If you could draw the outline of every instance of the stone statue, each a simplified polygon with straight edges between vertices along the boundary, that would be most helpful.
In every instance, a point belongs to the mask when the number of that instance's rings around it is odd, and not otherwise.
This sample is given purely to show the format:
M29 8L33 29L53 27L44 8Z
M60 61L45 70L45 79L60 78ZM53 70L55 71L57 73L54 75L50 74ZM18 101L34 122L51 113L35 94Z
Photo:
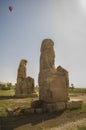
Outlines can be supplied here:
M38 81L39 85L39 100L44 101L47 107L46 109L48 109L49 106L51 106L50 110L52 108L54 109L52 110L57 109L58 109L61 105L62 109L66 107L66 105L68 98L68 91L69 83L68 74L67 70L66 70L60 66L56 68L55 67L55 54L53 46L54 46L54 42L50 39L47 39L43 40L41 47L40 62L40 69Z
M19 96L17 97L22 96L29 96L30 93L31 95L34 91L34 79L30 77L27 77L26 72L26 68L27 60L23 59L20 61L20 62L17 75L17 81L15 93L15 96Z
M40 71L44 70L45 69L53 68L54 66L55 55L53 47L54 46L54 42L50 39L46 39L44 40L43 41L41 46L41 50L40 63Z
M18 70L17 79L20 78L26 78L26 70L27 60L23 59L20 61L20 62Z

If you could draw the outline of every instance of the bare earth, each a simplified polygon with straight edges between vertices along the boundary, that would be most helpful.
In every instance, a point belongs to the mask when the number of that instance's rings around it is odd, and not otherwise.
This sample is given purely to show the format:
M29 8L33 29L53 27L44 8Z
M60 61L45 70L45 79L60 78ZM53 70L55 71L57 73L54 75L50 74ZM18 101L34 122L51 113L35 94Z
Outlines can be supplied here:
M52 129L52 128L49 130L75 130L80 126L86 126L86 118L84 118L79 120L78 120L74 122L75 121L70 122L60 126L57 128L57 127Z
M86 126L86 113L82 113L79 115L73 115L73 112L71 116L71 112L70 114L68 113L64 113L66 114L63 114L55 118L56 119L51 119L46 121L42 121L40 125L40 128L45 129L45 128L51 130L75 130L79 127L77 126ZM86 104L86 94L71 94L70 97L72 99L82 99L84 104L85 102ZM28 125L28 124L21 127L14 129L16 130L20 130L24 129L28 130L29 126L28 128ZM56 125L56 126L54 129L54 125ZM29 129L34 129L32 127ZM53 127L51 128L46 128L48 127Z
M86 93L80 93L82 94L75 93L77 94L71 93L70 96L71 99L82 99L84 104L85 102L86 104Z
M0 128L1 128L0 130L77 130L75 129L79 126L84 126L82 125L86 126L86 112L84 113L75 113L72 111L68 113L67 112L61 113L54 113L52 114L48 113L40 114L28 115L17 117L18 118L11 117L4 119L0 119L0 124L1 124ZM74 98L78 99L82 99L85 104L86 102L86 94L71 94L71 98L76 99Z
M20 127L15 128L14 130L42 130L40 129L47 130L73 130L78 126L82 126L84 125L85 127L86 123L86 112L85 114L83 113L79 115L73 115L73 113L71 114L67 113L64 114L64 113L55 117L54 113L53 115L49 115L47 114L43 116L34 117L34 120L37 120L34 122L35 121L29 122L29 118L28 121L28 123L20 126Z

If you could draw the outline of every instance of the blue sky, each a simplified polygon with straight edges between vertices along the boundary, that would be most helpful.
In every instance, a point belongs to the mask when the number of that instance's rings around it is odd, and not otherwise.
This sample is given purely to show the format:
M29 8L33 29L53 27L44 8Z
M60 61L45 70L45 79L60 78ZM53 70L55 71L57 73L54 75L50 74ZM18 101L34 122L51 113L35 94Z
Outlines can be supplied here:
M35 85L37 85L38 76L39 70L39 64L40 50L41 44L43 39L48 38L52 39L54 42L55 56L56 54L55 62L55 66L61 65L63 67L68 70L69 74L69 78L70 84L72 83L77 87L86 87L86 62L85 58L86 54L86 1L84 0L0 0L0 81L5 82L10 82L14 83L16 82L18 66L21 59L25 59L28 60L27 69L27 76L32 76L35 80ZM8 8L11 4L13 6L13 10L11 13Z

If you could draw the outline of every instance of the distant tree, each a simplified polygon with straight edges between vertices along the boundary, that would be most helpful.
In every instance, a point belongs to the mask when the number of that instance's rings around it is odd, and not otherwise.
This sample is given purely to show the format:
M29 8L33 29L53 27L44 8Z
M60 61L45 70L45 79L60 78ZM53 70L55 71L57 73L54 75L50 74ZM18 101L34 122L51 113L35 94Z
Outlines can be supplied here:
M13 84L8 82L7 85L7 86L11 87L12 85Z
M0 90L10 90L12 88L9 86L2 85L1 87L0 85Z
M72 82L71 86L73 92L74 89L74 84Z
M8 82L7 83L1 82L0 83L0 90L10 90L12 86L12 83Z

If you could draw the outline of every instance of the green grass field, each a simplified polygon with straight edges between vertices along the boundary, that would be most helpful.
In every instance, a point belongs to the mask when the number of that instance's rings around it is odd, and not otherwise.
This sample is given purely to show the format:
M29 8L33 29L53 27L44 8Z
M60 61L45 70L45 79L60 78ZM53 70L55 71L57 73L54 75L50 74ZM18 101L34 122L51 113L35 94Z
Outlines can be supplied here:
M9 89L11 90L0 90L0 116L7 116L6 110L4 109L9 108L11 108L12 109L16 107L24 108L22 107L26 108L29 108L31 103L33 100L37 100L39 98L37 97L32 96L34 97L19 98L16 98L15 95L15 90L13 89Z
M0 97L7 97L14 96L15 93L14 89L9 89L11 90L0 90Z
M76 93L86 93L86 88L72 88L74 89L70 88L69 89L70 94L71 92Z
M0 90L0 97L3 96L4 97L8 97L6 96L10 97L8 96L14 96L15 94L15 89L12 89L8 90ZM86 93L86 88L73 88L75 89L69 88L69 93ZM34 89L37 91L39 91L39 88L37 87Z

